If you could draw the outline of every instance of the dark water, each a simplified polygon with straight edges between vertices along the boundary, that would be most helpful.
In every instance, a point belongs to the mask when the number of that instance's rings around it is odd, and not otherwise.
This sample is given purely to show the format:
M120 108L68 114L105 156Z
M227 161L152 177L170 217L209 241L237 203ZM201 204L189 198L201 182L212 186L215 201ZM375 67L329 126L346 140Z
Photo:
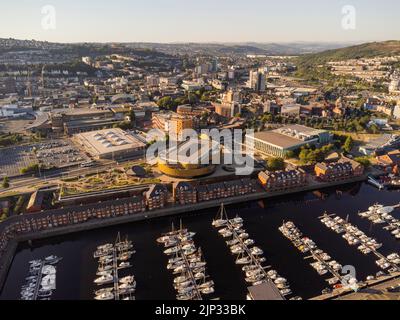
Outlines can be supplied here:
M345 218L349 215L350 221L369 235L384 243L381 252L387 254L400 251L400 243L380 226L372 226L369 222L358 217L357 212L366 210L371 205L377 202L387 205L400 203L400 192L380 191L366 184L355 184L342 187L343 194L339 196L335 189L322 191L325 196L321 199L321 193L307 193L261 202L256 202L228 207L228 214L234 216L239 213L244 219L244 227L250 235L264 251L268 263L290 282L294 294L307 298L318 295L329 285L309 265L302 254L279 232L278 228L284 220L291 220L322 249L343 265L351 265L356 268L358 280L363 280L369 275L380 271L375 263L375 256L361 254L356 247L351 247L337 234L327 229L317 218L325 212L335 213ZM34 259L43 258L52 254L64 257L57 267L57 289L53 295L53 299L93 299L94 281L97 265L92 255L97 245L114 241L118 231L123 236L128 235L135 245L137 252L134 256L132 273L136 276L137 282L136 300L175 299L175 293L172 286L173 276L166 268L167 257L163 253L163 248L157 245L156 240L163 232L168 232L173 221L177 226L181 217L177 216L107 228L34 242L32 248L25 244L21 244L14 260L0 298L5 299L18 299L20 290L28 273L28 262ZM208 272L215 283L216 295L222 299L245 299L247 288L241 269L234 263L234 259L223 239L211 225L211 221L216 215L218 208L195 213L183 218L184 226L197 233L195 240L197 246L201 247L208 265ZM400 209L393 215L400 219Z

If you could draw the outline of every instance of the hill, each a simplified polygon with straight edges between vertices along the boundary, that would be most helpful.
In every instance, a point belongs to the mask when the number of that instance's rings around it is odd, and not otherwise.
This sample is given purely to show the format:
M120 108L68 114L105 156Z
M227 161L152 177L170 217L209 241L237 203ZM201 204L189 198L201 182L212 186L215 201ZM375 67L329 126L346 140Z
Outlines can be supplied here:
M359 45L338 49L330 50L319 53L303 55L304 56L299 57L297 62L299 66L308 67L324 64L330 61L335 61L353 59L367 58L371 58L381 56L400 55L400 41L396 41L392 41L378 42L367 43Z

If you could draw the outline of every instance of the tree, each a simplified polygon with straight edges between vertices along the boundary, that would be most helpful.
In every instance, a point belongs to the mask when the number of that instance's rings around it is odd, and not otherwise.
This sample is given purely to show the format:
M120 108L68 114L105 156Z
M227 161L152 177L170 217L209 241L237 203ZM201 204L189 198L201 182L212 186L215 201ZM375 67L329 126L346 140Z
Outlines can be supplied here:
M354 159L356 161L361 164L366 168L370 167L371 165L371 161L366 157L358 157Z
M373 134L378 134L380 131L379 127L375 124L372 124L369 128L369 132L371 132Z
M10 187L9 180L8 176L5 176L3 180L2 187L4 188L8 188Z
M351 136L348 136L344 144L343 149L345 152L350 153L353 147L354 142Z
M272 171L283 170L285 166L284 159L280 158L270 158L268 161L267 166L268 164L268 169Z
M291 159L295 157L295 152L291 150L290 150L286 152L286 156L285 154L286 159Z
M175 104L175 101L169 95L158 100L157 105L161 108L166 109L170 109L174 108Z

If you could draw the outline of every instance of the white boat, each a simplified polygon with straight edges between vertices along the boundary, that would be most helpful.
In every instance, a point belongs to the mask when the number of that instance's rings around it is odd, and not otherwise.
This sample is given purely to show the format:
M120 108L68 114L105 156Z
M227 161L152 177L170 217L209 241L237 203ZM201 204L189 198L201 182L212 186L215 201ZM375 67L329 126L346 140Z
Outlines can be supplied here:
M56 268L52 265L46 265L44 266L43 266L42 270L42 274L46 275L55 274L56 274Z
M274 280L275 285L276 284L278 284L287 283L287 279L280 277Z
M173 247L166 250L163 252L167 255L171 255L176 253L180 250L179 247L175 246L177 247Z
M128 262L122 262L118 265L118 269L125 269L131 267L131 264Z
M119 285L119 288L124 290L125 289L135 289L136 287L136 281L131 282L133 283L123 283Z
M226 243L229 247L230 246L236 245L240 243L240 242L241 241L236 238L233 239L228 241L226 241Z
M238 235L239 238L243 240L249 238L249 234L247 233L242 233Z
M219 220L215 220L212 222L212 226L216 227L217 228L222 227L227 225L228 221L223 219L217 219Z
M236 264L242 265L249 264L250 264L252 260L251 259L250 257L246 256L247 257L240 258L236 260Z
M174 284L179 284L187 281L191 278L188 276L178 276L180 277L176 277L174 280Z
M108 293L113 292L114 288L106 288L102 289L95 291L95 295L97 296L101 295L105 293Z
M241 217L237 217L228 221L232 224L242 224L244 222L242 218Z
M203 289L208 288L214 286L214 281L210 280L211 281L205 282L204 283L199 285L199 287L198 285L199 289Z
M104 275L94 280L94 283L99 285L108 284L114 281L114 277L111 275Z
M214 293L215 291L213 287L206 287L208 288L201 289L201 293L207 295Z
M41 283L42 289L43 287L46 291L49 290L55 290L56 288L56 275L54 274L49 274L42 278Z
M292 293L291 289L287 288L289 289L284 289L280 290L281 294L284 296L286 296L292 294Z
M248 246L254 245L255 241L252 239L248 239L244 241L244 243L247 247Z
M261 250L261 249L257 247L254 247L250 249L251 254L258 256L259 256L263 254L263 250Z
M241 245L234 245L236 246L232 246L230 249L233 254L239 254L244 253L244 250Z
M107 300L114 300L114 294L111 292L105 292L101 294L96 296L95 299L96 300L106 301Z
M229 231L224 232L226 233L221 234L224 238L228 238L232 236L234 234L232 232L228 230Z
M118 281L121 283L133 283L135 281L135 277L133 276L127 276L122 278Z
M163 236L159 238L156 241L161 244L162 244L166 242L172 241L176 241L176 236Z

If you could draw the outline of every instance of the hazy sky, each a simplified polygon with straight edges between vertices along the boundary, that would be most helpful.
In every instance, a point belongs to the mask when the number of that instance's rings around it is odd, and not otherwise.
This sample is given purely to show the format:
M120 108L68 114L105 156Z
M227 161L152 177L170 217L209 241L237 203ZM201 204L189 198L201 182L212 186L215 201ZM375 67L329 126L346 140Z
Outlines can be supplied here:
M240 0L44 0L1 0L0 9L0 37L7 38L32 39L65 42L82 42L86 41L101 42L236 42L252 41L267 42L311 41L362 41L400 39L400 0ZM356 8L356 30L343 30L342 25L342 7L350 4ZM56 13L56 28L45 30L42 26L43 15L41 11L44 5L53 5Z

